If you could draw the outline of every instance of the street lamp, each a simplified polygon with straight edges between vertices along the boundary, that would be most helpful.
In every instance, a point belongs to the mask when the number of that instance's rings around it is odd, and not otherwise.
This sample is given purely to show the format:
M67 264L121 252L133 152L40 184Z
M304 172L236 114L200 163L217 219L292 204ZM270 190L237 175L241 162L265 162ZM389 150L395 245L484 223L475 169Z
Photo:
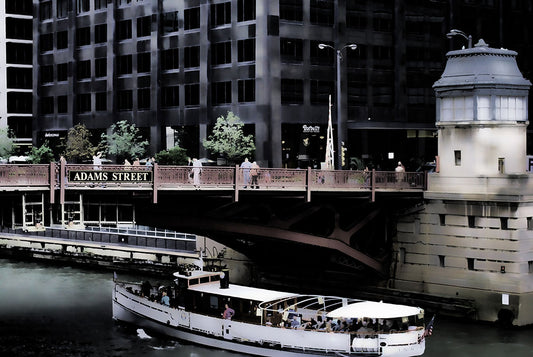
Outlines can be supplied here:
M452 29L449 33L446 34L447 38L451 38L454 36L459 36L457 35L464 37L468 42L468 48L472 48L472 36L470 35L468 35L464 32L460 30L456 29Z
M343 136L344 132L344 124L341 119L341 77L340 62L342 58L342 51L347 48L354 50L357 48L357 44L348 44L338 49L326 44L320 43L318 46L319 49L331 48L335 52L337 57L336 64L336 78L337 112L337 161L336 166L338 170L342 169L342 160L343 144L344 140Z

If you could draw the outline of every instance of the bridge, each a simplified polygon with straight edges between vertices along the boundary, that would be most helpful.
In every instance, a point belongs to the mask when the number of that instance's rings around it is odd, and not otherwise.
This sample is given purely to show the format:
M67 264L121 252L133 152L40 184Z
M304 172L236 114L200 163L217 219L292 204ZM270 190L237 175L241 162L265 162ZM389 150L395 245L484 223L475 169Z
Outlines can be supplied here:
M422 172L397 172L261 168L256 185L250 187L249 172L239 167L202 167L195 181L193 167L155 165L151 167L143 166L54 164L45 165L0 165L1 225L31 231L57 226L69 229L78 229L88 226L117 226L133 223L208 236L245 254L259 266L281 274L289 268L297 276L310 275L305 271L316 262L324 263L329 271L347 271L365 276L374 275L387 276L391 250L391 238L395 233L394 217L403 211L415 209L422 199L426 183L426 174Z

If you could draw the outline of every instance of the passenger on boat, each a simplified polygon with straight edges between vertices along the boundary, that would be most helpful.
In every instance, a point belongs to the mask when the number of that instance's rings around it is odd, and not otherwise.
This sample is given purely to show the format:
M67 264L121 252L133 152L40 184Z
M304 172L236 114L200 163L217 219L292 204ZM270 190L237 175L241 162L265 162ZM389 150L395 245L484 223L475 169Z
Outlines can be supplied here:
M223 313L223 318L226 319L231 320L231 319L235 313L235 311L226 304L225 305L225 309Z
M170 299L166 292L167 291L163 291L162 293L161 304L168 306L170 306Z
M142 296L146 297L150 297L150 293L152 288L152 286L149 281L144 281L141 286L141 290Z
M297 329L296 328L300 327L301 324L300 321L299 317L296 315L294 315L292 320L291 323L291 328Z

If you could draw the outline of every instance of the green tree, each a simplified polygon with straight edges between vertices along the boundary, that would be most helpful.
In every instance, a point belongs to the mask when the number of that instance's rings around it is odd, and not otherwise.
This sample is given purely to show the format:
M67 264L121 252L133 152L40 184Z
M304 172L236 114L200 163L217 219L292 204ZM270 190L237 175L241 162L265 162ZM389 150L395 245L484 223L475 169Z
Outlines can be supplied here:
M48 164L54 161L54 155L52 150L49 146L49 142L45 142L44 144L39 147L33 146L28 156L28 162L34 164Z
M67 140L65 150L65 157L69 162L71 161L75 162L79 161L90 160L95 151L95 149L90 140L92 133L88 130L84 124L77 124L67 132Z
M0 158L6 158L6 159L10 156L13 151L14 147L14 141L12 137L11 132L6 128L0 128Z
M240 118L230 111L225 118L223 115L218 118L212 133L203 143L204 147L214 153L218 153L233 163L240 161L245 157L249 157L254 153L255 149L254 139L253 135L249 135L245 136L243 132L244 124L240 119Z
M102 140L106 143L106 152L112 155L117 155L117 162L120 162L124 159L132 160L138 157L142 157L144 154L148 145L148 141L143 139L139 132L139 130L134 124L130 124L125 120L124 120L110 126L111 135L103 134L101 136Z
M184 165L188 164L188 159L187 154L185 149L178 146L176 146L170 149L161 151L155 155L156 162L163 165Z

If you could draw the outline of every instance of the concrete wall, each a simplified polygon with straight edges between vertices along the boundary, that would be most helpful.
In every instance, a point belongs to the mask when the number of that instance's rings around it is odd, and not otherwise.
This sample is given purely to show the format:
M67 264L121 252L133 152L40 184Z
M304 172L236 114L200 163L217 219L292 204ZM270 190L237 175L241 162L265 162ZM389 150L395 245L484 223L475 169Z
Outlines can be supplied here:
M533 228L532 224L533 206L531 202L519 203L429 200L424 209L417 214L401 217L397 226L398 231L394 247L396 260L393 265L394 277L393 283L395 288L432 294L447 297L459 297L475 299L478 310L477 318L486 321L496 321L499 310L504 309L512 311L516 316L515 324L521 325L533 323L533 316L527 307L533 299ZM502 294L509 295L509 305L503 303Z

